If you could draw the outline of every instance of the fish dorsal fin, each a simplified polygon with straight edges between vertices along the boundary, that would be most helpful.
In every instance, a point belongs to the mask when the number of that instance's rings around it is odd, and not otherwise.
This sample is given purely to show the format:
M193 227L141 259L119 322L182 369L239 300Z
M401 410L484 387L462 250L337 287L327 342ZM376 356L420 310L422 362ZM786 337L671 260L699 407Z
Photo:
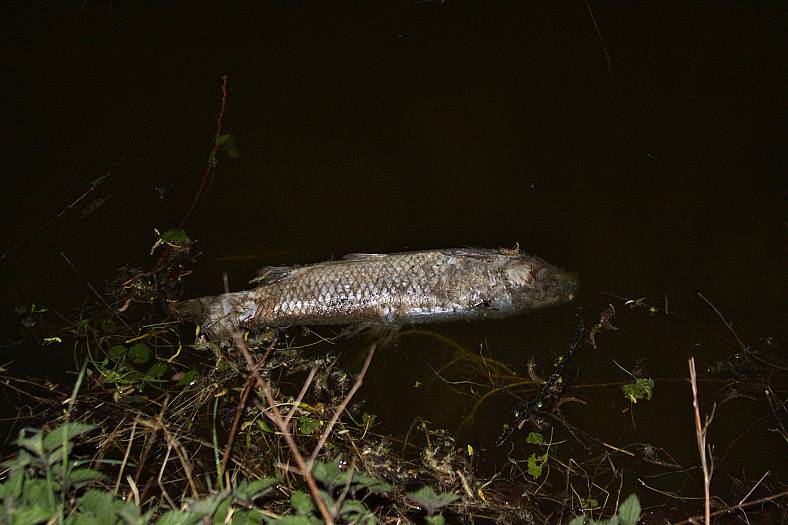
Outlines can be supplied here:
M270 283L278 281L288 276L296 267L288 266L268 266L260 268L257 272L257 277L251 280L249 284Z
M367 253L351 253L342 257L342 260L358 260L378 258L385 257L385 254Z

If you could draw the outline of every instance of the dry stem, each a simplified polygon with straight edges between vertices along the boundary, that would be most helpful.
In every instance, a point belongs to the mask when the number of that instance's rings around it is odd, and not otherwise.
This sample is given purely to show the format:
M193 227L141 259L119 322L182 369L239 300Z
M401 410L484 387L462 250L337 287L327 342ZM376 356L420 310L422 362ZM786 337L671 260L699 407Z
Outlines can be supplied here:
M713 471L713 459L710 464L710 450L708 459L706 454L707 450L707 445L706 441L708 428L713 418L714 412L712 408L712 414L706 417L704 425L701 422L697 389L697 378L694 357L689 359L690 379L693 397L693 404L697 443L703 472L704 480L705 525L711 525L710 494L710 482Z

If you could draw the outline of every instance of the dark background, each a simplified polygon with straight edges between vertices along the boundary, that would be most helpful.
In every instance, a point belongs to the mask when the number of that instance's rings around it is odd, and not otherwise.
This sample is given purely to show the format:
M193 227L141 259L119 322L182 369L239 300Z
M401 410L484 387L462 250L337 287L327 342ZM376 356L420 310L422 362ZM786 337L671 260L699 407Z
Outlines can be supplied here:
M580 303L590 320L610 301L619 305L618 333L607 336L601 349L578 357L577 385L628 379L612 360L631 370L641 358L652 377L674 379L657 385L653 401L637 405L635 429L618 388L578 390L595 408L573 414L586 430L616 442L657 442L685 464L697 462L686 377L687 356L696 355L701 371L733 352L732 336L697 291L715 303L745 342L756 347L768 335L784 347L786 331L785 8L779 3L591 3L609 58L609 64L585 2L240 2L204 3L96 1L30 2L8 9L4 23L4 163L0 215L4 251L83 193L92 181L112 168L112 174L89 198L0 262L4 330L13 341L19 319L12 309L33 302L64 311L90 300L90 291L60 255L62 251L97 288L123 263L150 267L154 230L177 225L191 202L210 150L223 74L229 78L229 104L223 126L238 141L239 160L221 158L215 177L186 228L203 253L185 291L188 296L221 291L221 272L229 272L232 288L243 288L259 266L315 262L351 252L382 252L441 247L515 245L581 275ZM410 336L374 361L365 395L387 432L404 433L416 415L455 429L473 404L436 382L418 390L451 356L434 338ZM433 327L474 352L480 347L522 372L531 354L546 369L571 339L575 323L572 306L505 321ZM747 428L769 413L763 406L741 402L718 411L712 436L722 448L748 432L726 459L726 467L744 478L758 478L765 469L784 476L785 445L776 434ZM0 360L54 374L68 348L3 348ZM511 402L500 397L459 435L481 447L490 447ZM706 327L627 311L608 294L648 299ZM95 199L116 192L104 206L82 218L78 211ZM163 200L155 187L169 188Z

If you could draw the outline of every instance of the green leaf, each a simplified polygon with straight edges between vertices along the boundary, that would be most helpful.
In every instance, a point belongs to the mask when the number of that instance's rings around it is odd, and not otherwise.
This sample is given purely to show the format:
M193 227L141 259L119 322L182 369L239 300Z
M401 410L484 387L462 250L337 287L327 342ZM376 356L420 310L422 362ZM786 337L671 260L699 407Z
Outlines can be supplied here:
M462 498L460 496L452 493L437 493L429 486L425 486L415 492L409 493L406 496L421 506L430 515L439 509L449 505Z
M432 516L428 516L425 518L425 522L429 525L445 525L445 519L442 514L437 514L439 515Z
M278 519L271 519L266 517L266 521L280 525L318 525L322 523L322 522L313 517L301 516L284 516Z
M51 451L62 446L64 441L69 442L74 440L75 438L92 430L97 427L94 425L77 422L67 422L48 433L43 442L44 447L47 451Z
M576 517L567 525L585 525L585 517L584 515L580 515Z
M185 242L189 241L189 239L184 228L171 228L163 233L161 236L161 239L166 242L176 243L181 242Z
M115 361L119 361L125 357L127 352L127 348L123 345L113 345L107 352L108 356Z
M314 431L322 426L322 421L318 419L313 418L307 415L299 416L299 433L303 435L312 435Z
M23 437L23 432L20 432L20 437L16 443L22 448L25 449L37 457L42 457L44 454L43 431L36 431L33 435L27 438Z
M365 475L355 471L351 484L354 492L362 489L366 489L370 492L378 494L384 494L390 492L394 488L392 486L386 483Z
M292 492L291 499L291 505L296 512L301 515L310 515L315 509L312 499L309 495L302 491L297 491Z
M637 403L638 400L643 399L650 400L652 397L654 382L651 378L636 378L636 380L632 383L624 385L621 388L626 398L633 403Z
M232 494L237 498L242 500L251 501L271 491L279 483L279 479L272 477L268 477L261 480L255 480L251 482L243 481L238 484Z
M97 490L88 490L82 497L80 501L80 506L83 512L95 515L97 517L103 519L108 523L115 523L115 514L116 506L111 493ZM122 505L122 502L118 501Z
M272 434L276 432L268 423L265 419L257 419L255 421L258 426L263 432L267 433Z
M13 513L13 519L12 523L15 525L34 525L48 522L53 515L54 514L41 506L34 503L32 506L26 506Z
M216 512L218 508L229 496L226 492L219 492L200 499L190 501L189 508L191 512L200 514L204 516L213 516Z
M527 437L526 442L530 444L534 444L539 445L543 444L543 437L541 434L534 432L530 432Z
M638 498L635 494L631 494L628 498L624 500L619 507L618 513L622 525L636 525L640 518L641 508Z
M128 354L132 359L133 363L138 364L144 363L151 357L152 351L150 347L145 343L136 343L129 349Z
M156 362L148 369L147 375L154 379L159 379L166 373L168 369L168 365L162 362Z
M537 457L535 453L533 453L527 458L528 472L535 480L541 476L543 468L546 462L548 457L547 452Z
M194 525L202 521L204 515L192 512L177 510L170 510L158 518L154 525Z
M68 480L71 484L79 486L86 484L91 481L106 477L101 472L87 468L83 468L72 471L68 476Z
M22 493L24 482L24 469L16 469L4 483L0 484L0 501L5 500L15 500L20 498Z
M233 159L237 159L240 155L236 145L235 139L232 134L224 134L217 137L216 144L221 150L224 153L229 157Z
M317 462L313 467L312 472L315 478L325 486L332 490L337 486L346 482L347 476L343 472L339 470L339 464L342 458L338 457L330 463Z
M176 386L186 386L191 384L195 380L199 377L199 372L196 370L188 370L183 376L176 384Z

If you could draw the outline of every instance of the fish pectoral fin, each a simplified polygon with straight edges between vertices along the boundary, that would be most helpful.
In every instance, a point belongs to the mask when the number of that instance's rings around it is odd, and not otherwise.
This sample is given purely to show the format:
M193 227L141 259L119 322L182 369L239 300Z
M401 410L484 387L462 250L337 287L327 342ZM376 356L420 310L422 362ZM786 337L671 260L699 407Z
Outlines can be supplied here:
M367 253L351 253L343 256L341 260L358 260L378 258L385 257L387 254Z
M255 284L263 282L268 283L274 282L282 279L288 276L295 268L291 266L268 266L260 268L257 272L257 277L249 281L250 284Z

